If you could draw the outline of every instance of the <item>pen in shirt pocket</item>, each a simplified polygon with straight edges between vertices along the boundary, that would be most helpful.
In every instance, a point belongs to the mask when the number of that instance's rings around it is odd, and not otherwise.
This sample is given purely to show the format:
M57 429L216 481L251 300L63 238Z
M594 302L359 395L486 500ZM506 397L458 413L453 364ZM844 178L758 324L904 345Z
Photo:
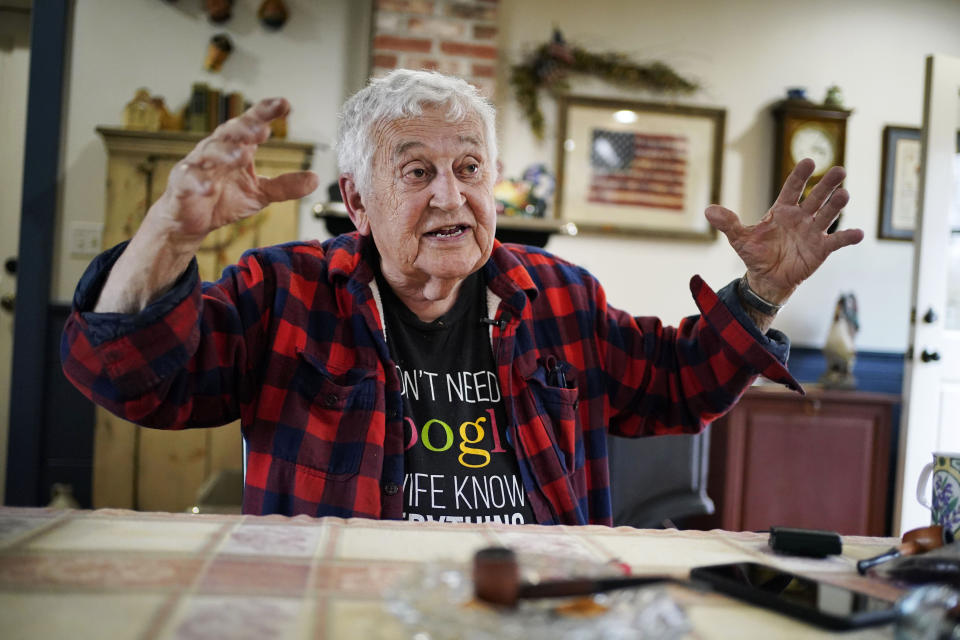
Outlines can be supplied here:
M566 379L559 360L555 357L551 355L546 357L545 364L547 371L547 383L553 386L566 389L567 385Z

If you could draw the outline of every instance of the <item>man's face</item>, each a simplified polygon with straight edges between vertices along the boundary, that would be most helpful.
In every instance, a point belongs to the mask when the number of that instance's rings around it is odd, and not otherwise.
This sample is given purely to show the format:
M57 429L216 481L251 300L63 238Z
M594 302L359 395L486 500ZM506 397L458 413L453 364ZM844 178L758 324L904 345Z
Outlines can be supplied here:
M489 258L493 246L496 216L493 188L496 178L494 162L488 156L481 119L474 117L455 123L448 122L440 109L425 109L423 116L384 123L374 131L376 142L371 183L362 198L370 232L381 255L381 269L394 288L416 290L432 279L461 280L480 268Z

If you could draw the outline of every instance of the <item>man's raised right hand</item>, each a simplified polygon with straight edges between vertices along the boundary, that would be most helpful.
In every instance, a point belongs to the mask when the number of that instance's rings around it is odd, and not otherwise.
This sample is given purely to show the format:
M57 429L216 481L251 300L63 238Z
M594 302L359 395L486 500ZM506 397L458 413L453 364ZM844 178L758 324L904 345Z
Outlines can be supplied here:
M100 313L137 313L170 288L188 266L208 233L218 228L254 214L273 202L301 198L316 190L319 177L311 171L291 172L271 179L257 176L254 169L254 156L257 146L269 138L269 122L287 113L291 107L285 99L263 100L240 116L225 123L203 140L172 170L164 193L151 207L131 241L114 265L93 310Z
M197 247L209 232L256 213L273 202L302 198L317 189L319 177L311 171L290 172L271 179L257 176L254 169L254 156L257 146L269 138L271 120L284 116L291 108L283 97L260 101L241 115L222 124L209 136L201 141L171 172L166 189L148 214L152 223L166 229L172 236Z

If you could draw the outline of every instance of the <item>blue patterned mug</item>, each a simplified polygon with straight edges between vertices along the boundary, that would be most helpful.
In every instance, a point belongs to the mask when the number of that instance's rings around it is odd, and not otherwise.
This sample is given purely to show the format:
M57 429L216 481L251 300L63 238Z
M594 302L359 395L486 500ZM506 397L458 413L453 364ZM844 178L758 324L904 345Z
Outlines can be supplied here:
M917 498L921 504L931 510L931 523L942 525L945 531L950 531L956 536L960 535L960 453L954 453L934 452L933 457L933 462L926 465L921 472L918 483L917 492ZM927 490L926 485L932 472L933 477L932 504L926 501Z

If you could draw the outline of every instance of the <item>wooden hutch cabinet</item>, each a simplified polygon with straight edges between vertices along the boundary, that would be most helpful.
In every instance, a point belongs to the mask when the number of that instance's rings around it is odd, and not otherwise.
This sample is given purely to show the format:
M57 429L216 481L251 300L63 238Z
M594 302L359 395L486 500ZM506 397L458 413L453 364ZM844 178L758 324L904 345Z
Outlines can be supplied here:
M890 468L892 417L900 396L868 392L825 390L810 384L805 397L778 387L756 386L748 389L734 410L711 425L708 493L717 506L715 515L695 524L732 530L766 531L772 525L832 530L842 534L885 535Z
M182 511L194 504L198 490L206 480L221 470L240 469L242 465L242 446L239 422L219 428L164 431L137 427L97 407L95 423L92 503L95 508L114 507L147 510ZM170 171L202 138L200 134L181 132L149 132L101 127L97 129L107 147L108 161L103 247L110 247L132 236L149 208L165 189ZM217 280L223 268L237 261L243 252L249 248L296 240L298 235L299 201L290 201L271 205L256 215L209 234L198 255L200 277L205 280ZM257 174L271 177L285 172L308 169L312 160L313 144L271 140L259 146L255 159Z

